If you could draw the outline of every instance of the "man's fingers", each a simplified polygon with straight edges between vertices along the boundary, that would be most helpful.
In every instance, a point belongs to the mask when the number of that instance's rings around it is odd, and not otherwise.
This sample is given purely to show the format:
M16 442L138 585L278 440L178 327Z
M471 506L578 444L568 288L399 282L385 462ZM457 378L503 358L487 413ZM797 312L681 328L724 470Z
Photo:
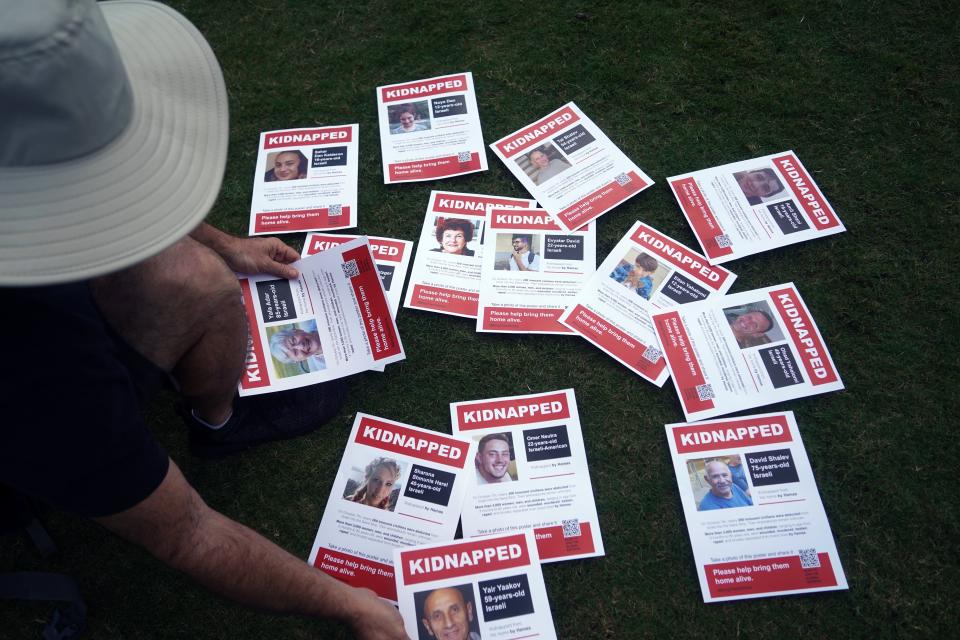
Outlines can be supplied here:
M288 265L275 262L273 263L271 273L278 276L288 279L295 279L299 277L299 273L298 270Z
M291 263L300 259L300 255L295 250L278 239L276 241L277 246L275 254L275 258L280 262L285 263Z

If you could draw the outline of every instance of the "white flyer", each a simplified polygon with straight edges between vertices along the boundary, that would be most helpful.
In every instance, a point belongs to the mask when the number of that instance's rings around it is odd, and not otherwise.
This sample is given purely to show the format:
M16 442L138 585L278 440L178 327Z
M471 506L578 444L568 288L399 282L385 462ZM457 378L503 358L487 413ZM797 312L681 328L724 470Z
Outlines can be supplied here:
M472 73L467 72L378 87L377 98L384 180L386 184L438 179L486 170L488 168L477 105Z
M411 241L373 236L367 236L390 309L391 316L395 321L401 298L403 285L408 271L413 244ZM305 239L302 251L303 257L315 254L361 236L356 235L338 234L310 233ZM376 371L382 372L386 369L383 363L370 368Z
M471 443L432 431L358 412L308 559L311 565L352 586L371 589L384 599L397 602L393 555L394 549L453 539L466 489L473 449Z
M454 435L477 441L476 455L469 468L468 491L462 514L463 533L465 537L533 531L541 561L548 562L605 555L573 388L560 391L485 400L451 403L451 416Z
M477 322L477 332L571 334L571 330L559 322L560 316L594 274L596 263L596 224L589 224L573 232L565 231L542 209L520 210L489 207L483 244L483 252Z
M301 275L294 281L270 275L239 276L249 331L246 365L239 384L239 395L244 396L295 388L343 377L404 359L404 352L369 245L363 237L293 263Z
M848 589L846 579L812 470L792 411L703 422L666 425L666 432L704 601L709 602Z
M256 235L350 228L357 226L358 142L358 124L338 126L294 129L263 132L260 136L248 234Z
M843 389L843 384L817 327L793 282L683 305L673 309L653 313L652 318L687 421L700 420L774 403Z
M560 318L560 322L582 336L635 373L661 387L669 376L652 321L649 312L705 299L710 296L727 293L737 276L721 267L712 267L703 256L638 220L617 244L582 291Z
M527 532L428 545L409 549L398 549L394 552L399 610L410 640L516 640L533 638L551 640L557 639L540 563L532 534Z
M367 236L377 267L378 272L385 291L391 314L395 319L402 297L402 291L409 267L413 246L412 241L374 236ZM301 257L307 257L360 237L356 235L312 233L305 238Z
M780 153L711 168L668 178L668 182L688 222L711 263L718 264L767 250L845 231L843 224L793 151Z
M489 145L507 167L533 196L554 218L563 229L571 231L582 227L653 184L653 180L625 155L574 103L570 102L539 120Z
M536 206L535 200L476 194L432 191L430 197L413 266L404 307L472 318L477 316L482 260L481 240L484 234L486 210L488 205L512 208L531 208Z

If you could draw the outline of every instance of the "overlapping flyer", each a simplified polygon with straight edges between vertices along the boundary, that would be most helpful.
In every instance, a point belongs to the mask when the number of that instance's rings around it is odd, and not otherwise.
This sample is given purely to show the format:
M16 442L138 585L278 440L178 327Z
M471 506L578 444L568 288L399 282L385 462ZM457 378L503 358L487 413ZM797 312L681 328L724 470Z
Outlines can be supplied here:
M576 231L565 231L542 209L520 210L488 207L483 252L477 320L477 332L568 334L572 331L557 320L594 274L596 262L596 224L589 224Z
M843 389L843 385L816 325L795 286L789 283L688 304L651 314L685 415L688 420L700 420L791 399Z
M846 579L793 413L787 412L703 422L666 425L666 431L704 601L711 602L770 596L847 589Z
M649 312L705 299L710 296L727 292L737 277L722 267L712 267L704 257L638 220L614 248L585 287L560 318L560 322L585 338L637 374L659 386L663 385L669 375Z
M377 98L384 180L386 184L438 179L486 170L487 163L475 93L472 72L456 74L378 87Z
M369 245L364 236L301 260L292 265L300 271L299 279L289 280L269 275L239 276L249 330L248 347L245 368L239 384L239 395L244 396L295 388L343 377L403 359L405 355Z
M412 241L374 236L367 236L370 246L392 315L395 317L399 307L403 285L408 271L413 245ZM356 235L312 233L306 236L301 256L307 257L360 237Z
M367 236L389 307L391 316L395 320L399 305L403 286L409 266L413 243L406 240ZM338 234L312 233L307 235L301 252L303 257L315 254L359 237L356 235ZM380 364L370 368L383 373L386 365Z
M476 318L481 275L482 255L481 240L484 234L484 226L487 206L492 205L508 208L531 208L537 206L534 200L476 194L432 191L423 224L418 249L414 259L411 278L404 303L405 307L465 317Z
M533 530L541 561L547 562L604 555L604 551L574 392L569 390L451 404L451 419L454 434L462 438L471 438L479 444L469 472L468 494L463 506L462 523L465 537Z
M653 181L614 144L574 103L570 102L546 116L490 145L492 149L531 194L554 218L563 229L572 230L580 228L651 185Z
M358 124L338 126L281 130L261 133L251 206L249 235L255 235L350 228L357 226L358 138Z
M476 640L536 638L546 640L557 638L537 552L531 532L527 532L434 544L408 549L398 549L394 552L399 610L404 622L407 634L413 640Z
M667 178L684 214L711 263L718 264L774 248L842 232L845 228L800 161L792 150Z
M453 539L466 489L474 444L435 432L358 412L308 559L311 565L352 586L369 588L385 599L397 602L393 553L395 549Z

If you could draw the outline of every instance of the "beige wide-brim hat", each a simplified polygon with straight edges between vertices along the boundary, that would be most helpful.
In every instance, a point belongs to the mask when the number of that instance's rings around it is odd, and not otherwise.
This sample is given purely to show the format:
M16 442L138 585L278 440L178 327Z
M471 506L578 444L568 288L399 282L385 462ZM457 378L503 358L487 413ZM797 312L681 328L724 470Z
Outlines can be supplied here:
M225 167L228 137L227 95L220 67L206 40L182 15L159 3L137 0L96 3L91 0L0 0L0 77L0 286L42 285L77 281L116 271L156 254L191 232L207 215L219 192Z

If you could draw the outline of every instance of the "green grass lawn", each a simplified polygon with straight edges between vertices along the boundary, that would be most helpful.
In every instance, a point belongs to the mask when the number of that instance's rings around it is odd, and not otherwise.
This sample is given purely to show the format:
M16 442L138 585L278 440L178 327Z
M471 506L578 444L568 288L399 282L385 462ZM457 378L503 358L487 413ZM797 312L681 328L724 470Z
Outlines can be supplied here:
M476 334L472 321L401 309L398 322L408 358L384 372L356 376L341 415L318 433L211 464L192 458L169 396L159 398L148 417L157 435L209 503L301 557L307 557L356 410L449 432L449 402L575 387L607 556L543 567L556 627L563 638L702 637L748 638L949 637L956 633L958 504L954 473L959 455L951 427L958 412L958 177L958 74L960 4L949 2L717 3L673 1L523 3L507 1L388 3L171 1L206 34L223 67L230 97L232 135L226 180L210 221L238 235L246 232L259 131L315 125L360 124L359 232L416 239L431 188L522 197L528 195L491 152L489 171L437 182L383 185L374 91L377 85L472 70L486 141L496 140L572 99L658 184L599 219L598 258L602 259L637 218L693 247L698 246L664 180L671 175L790 149L795 150L849 231L725 264L739 276L734 292L791 281L797 284L835 360L847 390L767 408L795 411L850 585L850 591L708 605L702 601L662 425L684 419L671 383L658 390L580 338ZM46 561L15 535L1 538L0 569L66 570L75 576L90 606L90 638L343 638L348 632L335 623L259 613L225 602L89 522L51 511L45 518L62 552ZM0 606L0 637L35 638L51 607L3 602ZM283 236L299 250L304 234Z

